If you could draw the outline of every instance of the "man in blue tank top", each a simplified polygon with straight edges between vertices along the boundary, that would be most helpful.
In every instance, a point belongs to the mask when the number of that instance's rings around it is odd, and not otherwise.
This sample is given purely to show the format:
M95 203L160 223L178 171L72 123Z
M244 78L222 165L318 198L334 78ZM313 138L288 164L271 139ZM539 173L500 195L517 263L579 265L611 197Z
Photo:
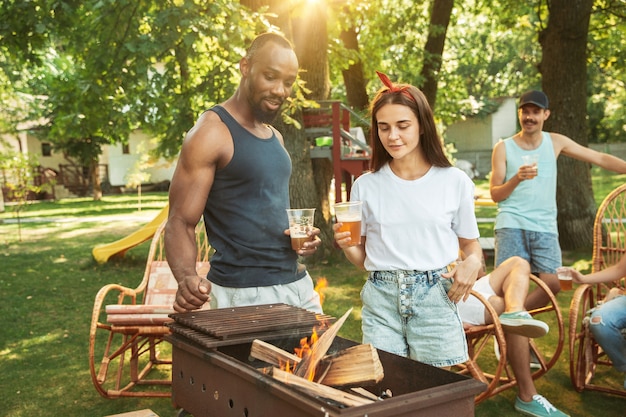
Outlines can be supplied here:
M495 145L492 155L492 172L490 182L491 197L498 205L495 227L495 267L512 256L519 256L530 262L532 272L540 277L556 295L560 289L555 269L561 265L561 251L558 239L556 194L557 158L561 154L619 173L626 173L626 162L616 157L587 148L561 134L543 131L543 125L550 115L547 96L543 92L534 90L525 93L519 98L518 115L521 131ZM526 308L531 309L544 306L549 300L541 288L529 293Z
M288 234L289 182L292 165L281 134L269 124L279 114L283 103L290 95L298 73L298 61L290 41L276 33L264 33L255 39L240 62L241 82L233 96L203 114L186 136L171 184L169 196L169 215L165 233L165 245L168 262L179 285L174 306L176 311L183 312L201 308L208 300L213 309L247 305L284 303L318 312L322 311L319 296L314 290L313 283L305 267L297 262L298 255L306 256L314 253L320 244L319 229L314 229L304 247L297 252L292 249ZM206 278L197 275L195 227L203 215L209 240L215 252L211 259L211 268Z

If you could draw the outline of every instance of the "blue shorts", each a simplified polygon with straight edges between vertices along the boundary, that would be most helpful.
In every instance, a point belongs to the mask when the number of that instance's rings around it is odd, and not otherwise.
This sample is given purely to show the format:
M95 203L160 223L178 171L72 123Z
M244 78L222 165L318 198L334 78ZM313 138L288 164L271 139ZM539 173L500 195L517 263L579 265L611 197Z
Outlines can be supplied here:
M376 348L438 367L446 367L464 362L468 359L467 346L463 325L457 311L456 305L446 296L452 281L441 277L441 273L447 272L447 267L439 270L425 272L419 271L377 271L371 272L361 292L363 343L370 343Z
M496 267L509 258L517 255L530 263L531 272L535 274L544 273L551 274L555 274L557 268L561 266L562 262L561 250L557 234L509 228L495 229L495 265Z

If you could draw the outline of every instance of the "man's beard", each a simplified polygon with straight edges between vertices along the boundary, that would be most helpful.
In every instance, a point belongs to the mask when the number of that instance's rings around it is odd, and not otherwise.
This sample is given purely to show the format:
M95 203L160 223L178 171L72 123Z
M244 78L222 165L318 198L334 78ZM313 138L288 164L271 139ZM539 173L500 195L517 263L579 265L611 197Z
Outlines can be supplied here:
M280 112L281 106L275 111L267 111L263 110L259 104L251 101L250 104L254 117L261 122L267 124L271 124L276 118L276 117Z
M276 118L282 108L282 105L278 107L275 111L267 111L263 109L262 104L263 100L269 97L261 97L258 101L254 101L255 93L255 88L251 85L248 89L248 102L255 118L261 122L267 124L271 124ZM274 100L279 102L279 99Z

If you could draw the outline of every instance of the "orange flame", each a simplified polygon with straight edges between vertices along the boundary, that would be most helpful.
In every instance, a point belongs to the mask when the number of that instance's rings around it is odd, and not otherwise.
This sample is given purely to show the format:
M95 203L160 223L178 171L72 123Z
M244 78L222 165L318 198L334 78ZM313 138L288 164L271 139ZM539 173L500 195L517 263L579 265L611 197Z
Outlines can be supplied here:
M310 338L304 337L300 339L300 347L294 348L294 352L299 358L303 359L311 355L313 345L317 342L319 338L316 330L313 328L313 332ZM281 366L281 369L289 373L293 373L295 369L294 365L293 369L288 361L285 365ZM313 381L315 376L315 372L313 369L306 377L309 381Z
M325 295L323 291L324 290L328 287L328 280L324 277L320 278L319 278L314 289L318 294L320 298L320 303L323 305L325 299Z
M299 358L305 358L311 354L311 347L317 342L318 338L317 333L314 328L312 336L309 338L305 337L300 340L300 347L293 348L295 353Z
M318 329L322 330L329 327L329 323L324 319L321 324L317 329L314 326L311 337L303 337L300 341L300 346L295 348L294 347L294 352L299 358L303 359L311 355L312 348L319 338L317 330ZM328 280L323 277L318 279L314 289L318 294L320 298L320 303L323 304L325 297L324 291L328 286ZM281 369L286 372L293 373L296 367L296 366L288 362L280 366ZM315 376L315 370L312 370L306 377L309 381L313 381ZM320 315L317 319L321 319Z

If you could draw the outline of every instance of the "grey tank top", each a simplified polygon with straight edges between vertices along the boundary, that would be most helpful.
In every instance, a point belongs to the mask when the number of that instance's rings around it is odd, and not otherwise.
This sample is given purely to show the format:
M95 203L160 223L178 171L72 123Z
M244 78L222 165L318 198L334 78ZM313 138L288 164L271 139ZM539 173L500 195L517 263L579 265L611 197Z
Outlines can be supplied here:
M290 207L289 192L289 180L291 173L291 159L274 133L270 139L258 138L245 129L220 105L209 110L216 113L229 129L233 141L234 151L232 159L227 166L216 171L214 182L205 206L204 217L209 240L215 252L211 259L211 266L208 279L222 286L240 288L284 284L296 281L304 276L306 271L298 273L297 254L291 249L290 238L283 233L288 227L286 209Z

